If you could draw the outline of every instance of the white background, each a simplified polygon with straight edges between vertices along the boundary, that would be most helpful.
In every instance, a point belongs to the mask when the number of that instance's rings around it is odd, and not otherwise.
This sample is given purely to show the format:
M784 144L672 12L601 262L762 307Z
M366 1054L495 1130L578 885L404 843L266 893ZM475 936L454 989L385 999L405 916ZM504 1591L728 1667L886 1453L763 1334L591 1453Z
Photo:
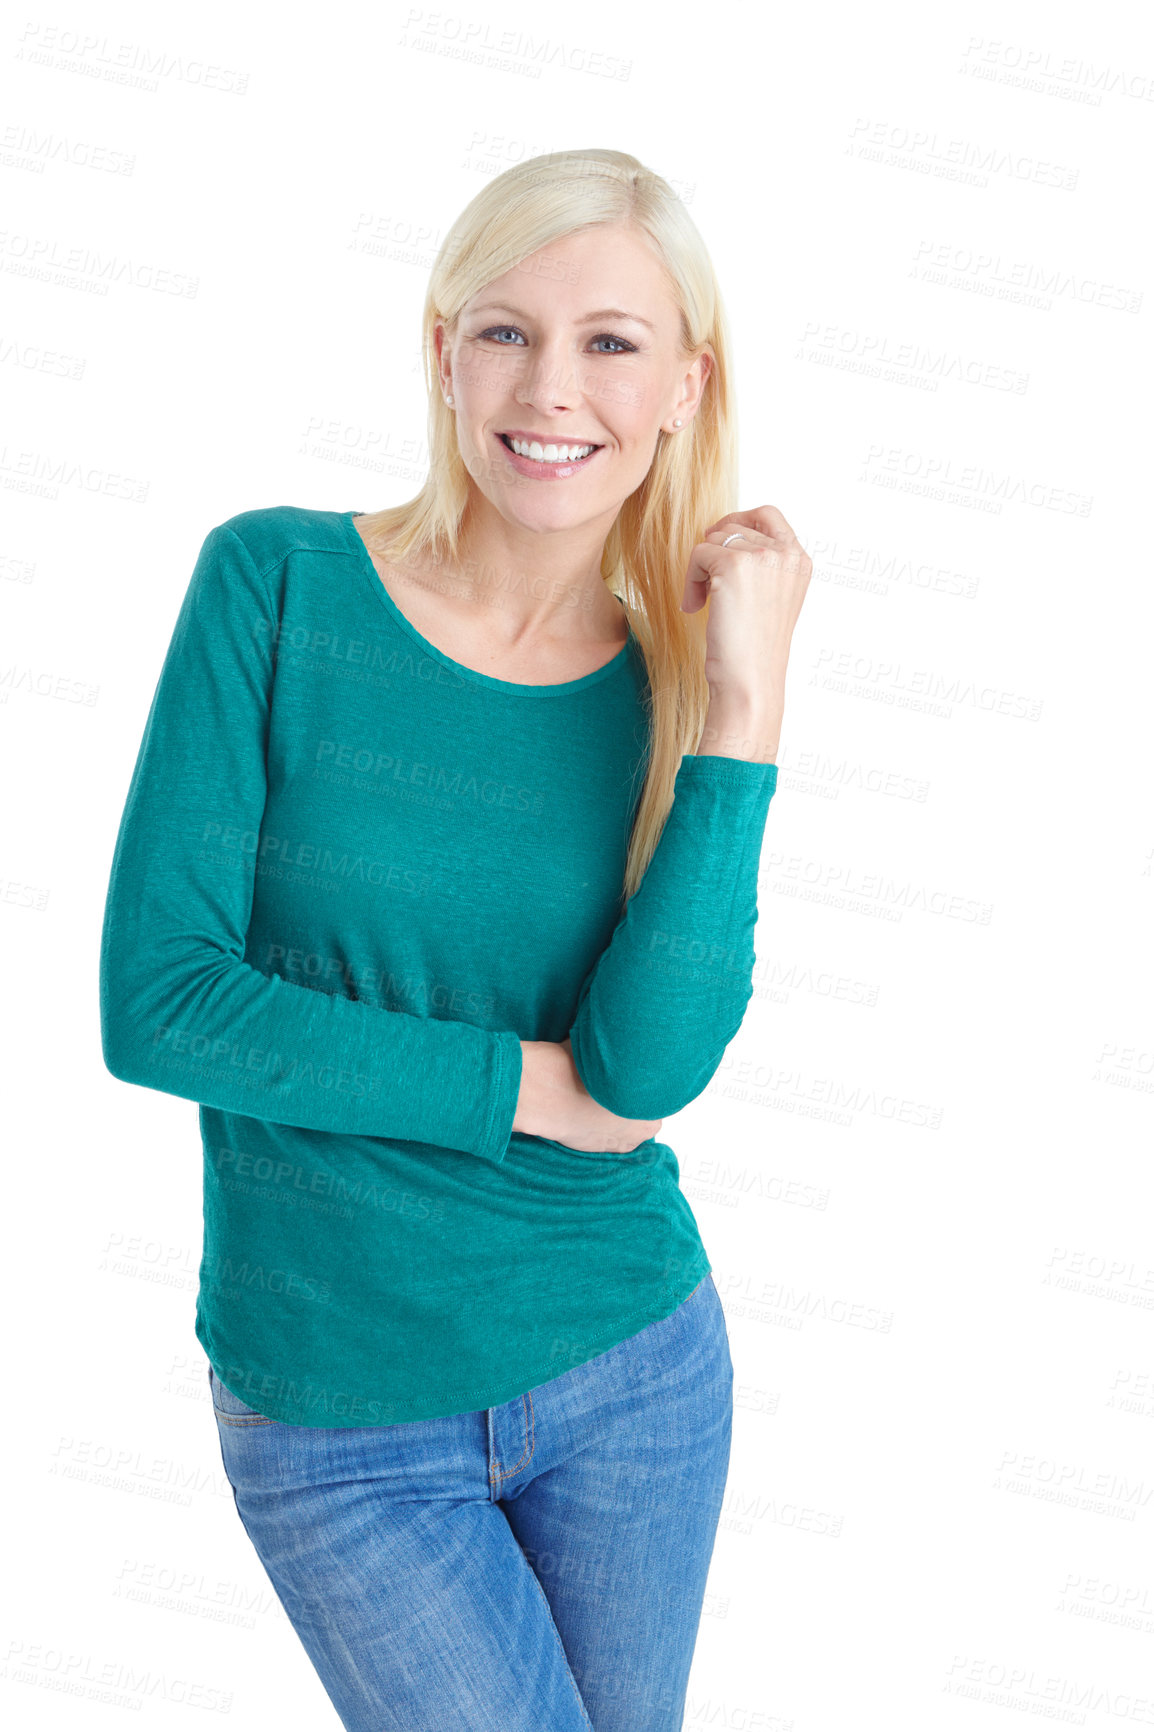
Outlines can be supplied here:
M659 9L509 5L457 13L369 3L261 8L209 3L194 7L70 6L11 13L1 35L0 369L0 707L10 814L0 852L0 926L7 956L6 1479L11 1499L3 1684L16 1726L204 1725L197 1698L239 1724L309 1732L338 1722L237 1518L221 1462L193 1315L200 1242L200 1151L194 1104L113 1080L100 1057L96 960L111 849L148 705L197 549L211 526L240 511L281 503L366 511L411 496L425 472L419 317L429 267L447 227L487 177L543 150L598 145L629 150L674 183L706 239L724 289L736 350L744 506L778 504L813 558L763 855L755 998L711 1088L666 1128L714 1268L737 1368L734 1453L687 1703L685 1728L983 1732L1030 1723L1154 1726L1154 1419L1151 956L1150 241L1154 33L1132 4Z

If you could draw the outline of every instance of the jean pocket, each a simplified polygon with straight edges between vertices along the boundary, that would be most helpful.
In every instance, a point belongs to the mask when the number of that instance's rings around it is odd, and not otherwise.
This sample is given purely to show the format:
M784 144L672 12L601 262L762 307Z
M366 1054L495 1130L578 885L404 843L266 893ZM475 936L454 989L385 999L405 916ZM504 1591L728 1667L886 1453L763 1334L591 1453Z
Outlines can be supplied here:
M248 1405L222 1383L214 1368L210 1367L210 1385L215 1416L220 1422L232 1425L270 1425L278 1423Z

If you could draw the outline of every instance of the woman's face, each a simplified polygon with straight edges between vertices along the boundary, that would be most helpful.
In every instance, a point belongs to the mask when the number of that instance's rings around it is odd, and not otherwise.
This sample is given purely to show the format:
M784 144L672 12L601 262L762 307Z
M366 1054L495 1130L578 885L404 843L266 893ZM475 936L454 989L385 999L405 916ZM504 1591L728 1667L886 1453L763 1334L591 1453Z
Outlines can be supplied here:
M622 505L648 474L661 428L679 438L697 406L710 363L709 353L688 364L679 353L679 316L656 256L636 233L617 225L596 227L565 237L525 259L479 291L463 308L452 345L444 346L444 326L435 327L444 390L453 395L460 453L475 485L505 520L544 532L599 523L606 534ZM573 450L548 452L547 447L597 446L591 455L578 459ZM517 455L505 440L524 439L526 455ZM533 438L542 450L527 452Z

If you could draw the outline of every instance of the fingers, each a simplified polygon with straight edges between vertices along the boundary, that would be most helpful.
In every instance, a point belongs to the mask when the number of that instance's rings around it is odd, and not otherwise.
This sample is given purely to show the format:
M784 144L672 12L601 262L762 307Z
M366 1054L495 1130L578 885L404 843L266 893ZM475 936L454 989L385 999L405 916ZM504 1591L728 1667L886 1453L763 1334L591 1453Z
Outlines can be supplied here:
M750 511L730 513L704 533L703 542L712 546L723 546L731 535L740 533L742 540L729 542L726 552L737 553L758 551L771 553L778 561L781 571L801 579L807 586L812 570L812 562L782 512L771 504Z
M742 558L732 562L720 556L723 550L726 555L757 555L756 568L769 567L777 579L784 579L790 590L806 591L812 571L812 562L779 508L767 504L749 511L729 513L706 530L690 555L680 609L687 614L699 612L711 595L715 580L739 572L746 574L755 568ZM728 539L740 534L741 540Z
M747 511L730 513L710 526L702 538L709 540L715 531L721 531L721 540L727 534L739 531L746 534L753 532L776 544L785 545L796 542L797 538L792 527L778 508L771 505L763 505Z
M792 527L778 508L770 504L756 508L751 514L754 521L754 527L771 537L785 542L796 541L796 536Z
M748 549L756 546L771 547L778 544L764 533L749 525L737 526L724 522L719 526L704 533L703 541L713 545L723 545L728 537L740 534L741 541L731 541L729 545L735 551L741 551L743 546Z

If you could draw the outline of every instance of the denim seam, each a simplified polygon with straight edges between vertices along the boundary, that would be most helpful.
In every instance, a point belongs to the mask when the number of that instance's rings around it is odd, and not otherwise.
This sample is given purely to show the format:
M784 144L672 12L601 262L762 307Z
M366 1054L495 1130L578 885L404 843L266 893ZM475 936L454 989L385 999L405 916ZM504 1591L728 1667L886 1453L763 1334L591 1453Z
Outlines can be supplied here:
M490 1479L494 1482L513 1476L532 1458L535 1451L535 1429L531 1390L522 1396L523 1405L527 1404L526 1424L527 1436L526 1447L519 1462L513 1467L496 1471L490 1465Z
M568 1677L573 1689L584 1724L592 1729L592 1724L576 1681L555 1620L553 1610L549 1603L548 1598L532 1564L526 1559L527 1566L534 1582L545 1603L550 1624Z
M219 1381L210 1360L208 1370L208 1379L210 1391L210 1399L214 1414L218 1420L231 1424L268 1424L279 1423L268 1416L260 1414L255 1410L248 1414L231 1414L220 1408L215 1399L214 1378ZM220 1383L222 1389L227 1387Z

